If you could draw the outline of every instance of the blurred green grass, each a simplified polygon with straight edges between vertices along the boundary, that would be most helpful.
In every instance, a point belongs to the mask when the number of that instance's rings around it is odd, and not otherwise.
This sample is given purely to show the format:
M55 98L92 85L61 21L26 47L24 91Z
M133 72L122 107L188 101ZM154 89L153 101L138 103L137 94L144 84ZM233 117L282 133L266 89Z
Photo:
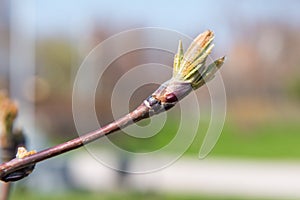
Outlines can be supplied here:
M15 191L11 196L10 200L26 200L58 200L62 199L66 200L70 199L75 200L83 200L81 199L88 200L117 200L121 199L126 200L141 200L139 199L148 200L246 200L255 199L257 198L251 198L233 197L227 196L229 197L219 196L211 196L184 194L165 194L150 192L124 192L116 191L115 193L111 192L107 192L95 193L80 191L72 191L61 193L56 194L42 193L31 191L32 192L26 191L27 192ZM264 199L258 198L262 200Z
M209 156L221 157L265 159L300 159L300 148L299 144L300 138L300 124L296 121L274 119L261 123L255 125L245 126L229 121L225 123L223 130L219 139ZM178 121L169 117L163 129L153 137L145 139L131 137L126 134L117 134L110 136L111 141L122 148L134 152L145 152L154 151L168 144L176 134L178 127ZM205 134L209 124L209 121L201 121L198 132L193 142L184 155L187 156L198 156ZM192 130L187 130L188 132Z
M219 156L234 157L253 158L258 159L256 158L267 159L265 158L274 159L300 159L300 148L299 144L300 138L300 124L296 122L287 122L289 121L282 122L275 121L271 122L267 122L256 127L244 130L240 128L233 125L227 124L224 128L223 132L217 144L210 155ZM195 153L195 149L190 151L191 153Z

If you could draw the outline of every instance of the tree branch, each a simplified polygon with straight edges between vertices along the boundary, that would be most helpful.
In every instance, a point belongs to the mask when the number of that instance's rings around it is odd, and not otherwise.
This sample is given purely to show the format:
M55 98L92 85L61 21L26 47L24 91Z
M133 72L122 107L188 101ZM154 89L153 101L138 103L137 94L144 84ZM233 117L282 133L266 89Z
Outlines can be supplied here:
M181 41L179 44L178 52L175 56L173 74L172 78L164 83L137 108L133 111L125 116L99 129L72 140L66 142L39 152L26 152L28 151L18 153L16 158L0 165L0 179L4 181L16 181L29 175L32 171L36 163L78 148L91 142L140 120L147 118L152 115L161 113L171 108L179 101L192 91L200 87L213 78L215 73L222 65L224 61L224 57L218 59L211 64L207 66L205 62L213 47L212 42L214 38L213 32L208 30L198 36L192 43L184 55Z
M16 158L8 162L4 163L0 165L0 179L3 180L7 176L14 172L24 168L24 172L27 176L26 166L27 167L31 166L39 162L64 153L78 148L82 146L98 139L104 136L114 132L133 123L149 117L149 108L145 104L141 104L137 109L116 121L113 122L101 128L86 134L82 136L77 138L58 145L44 150L23 158L22 159Z

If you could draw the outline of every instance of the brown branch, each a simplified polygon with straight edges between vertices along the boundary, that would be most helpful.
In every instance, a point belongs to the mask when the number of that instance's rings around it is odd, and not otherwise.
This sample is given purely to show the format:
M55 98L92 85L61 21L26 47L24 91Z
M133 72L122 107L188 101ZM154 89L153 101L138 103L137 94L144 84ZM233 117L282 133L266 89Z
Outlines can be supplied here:
M178 52L175 57L173 75L171 79L164 83L135 110L123 117L99 129L67 142L39 152L25 152L24 156L20 156L10 161L0 165L0 179L6 181L16 181L30 174L33 169L35 164L41 161L78 148L84 145L116 131L135 122L148 117L153 114L158 114L171 108L179 101L192 91L200 87L213 78L215 73L222 65L224 61L224 57L219 59L207 66L205 62L213 47L212 42L214 35L211 31L206 31L198 36L192 43L184 55L181 42L179 44Z
M35 164L39 162L64 153L78 148L82 146L98 139L104 136L114 132L133 123L149 117L149 108L145 104L141 104L137 109L116 121L113 122L97 130L93 131L75 139L66 142L50 148L44 150L36 153L27 157L20 159L16 158L8 162L4 163L0 165L0 179L2 179L6 176L16 171L27 167Z

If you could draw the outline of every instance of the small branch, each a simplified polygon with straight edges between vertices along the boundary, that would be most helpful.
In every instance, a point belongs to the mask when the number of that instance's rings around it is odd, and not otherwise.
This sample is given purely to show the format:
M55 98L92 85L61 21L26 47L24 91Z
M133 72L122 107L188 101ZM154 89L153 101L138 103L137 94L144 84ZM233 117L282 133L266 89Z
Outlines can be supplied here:
M141 104L137 109L116 121L113 122L99 129L72 140L66 142L45 150L36 153L27 157L20 159L16 158L8 162L4 163L0 165L0 179L2 179L6 176L16 171L27 167L35 164L39 162L64 153L78 148L82 146L98 139L104 136L114 132L133 123L149 117L149 108L145 104Z
M99 129L72 140L69 141L39 152L26 152L20 152L16 158L0 165L0 179L4 181L16 181L29 175L32 171L36 163L78 148L82 146L98 139L104 136L114 132L133 123L149 117L149 116L163 112L173 107L179 101L189 94L193 90L197 89L213 78L215 73L222 65L224 61L224 57L218 59L209 65L207 66L205 62L213 47L212 43L214 36L213 32L209 31L205 31L195 39L184 54L181 42L179 44L178 52L175 56L174 61L174 68L172 78L164 83L136 109L125 116Z

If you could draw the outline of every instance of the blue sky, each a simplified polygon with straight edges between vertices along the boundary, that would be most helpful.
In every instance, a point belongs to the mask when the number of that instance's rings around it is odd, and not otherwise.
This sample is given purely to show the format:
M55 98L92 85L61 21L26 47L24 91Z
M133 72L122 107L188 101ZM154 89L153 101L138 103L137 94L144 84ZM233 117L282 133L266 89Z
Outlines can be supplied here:
M67 30L70 25L79 27L84 26L79 22L83 22L87 19L96 18L101 22L110 26L124 27L127 23L138 26L155 26L174 29L184 32L189 33L193 32L198 29L205 29L209 27L216 28L225 28L228 21L241 20L251 21L266 20L278 20L297 24L300 20L300 1L294 0L287 1L279 0L265 1L257 0L239 1L235 0L203 1L182 0L164 1L157 0L147 1L130 1L112 0L108 1L82 0L73 1L69 0L54 0L50 1L37 1L36 6L37 22L38 27L41 32L51 32L57 30Z
M260 21L267 21L287 23L297 27L300 22L300 1L294 0L274 0L270 1L252 0L243 1L233 0L211 0L207 1L187 0L159 1L161 0L143 1L130 1L112 0L108 1L82 0L73 1L69 0L54 0L50 1L36 1L36 22L38 34L45 35L72 33L81 32L92 23L98 23L112 28L117 32L132 28L148 26L159 27L171 29L187 34L193 37L207 28L216 32L220 41L228 41L233 30L232 24L250 23L254 24Z

